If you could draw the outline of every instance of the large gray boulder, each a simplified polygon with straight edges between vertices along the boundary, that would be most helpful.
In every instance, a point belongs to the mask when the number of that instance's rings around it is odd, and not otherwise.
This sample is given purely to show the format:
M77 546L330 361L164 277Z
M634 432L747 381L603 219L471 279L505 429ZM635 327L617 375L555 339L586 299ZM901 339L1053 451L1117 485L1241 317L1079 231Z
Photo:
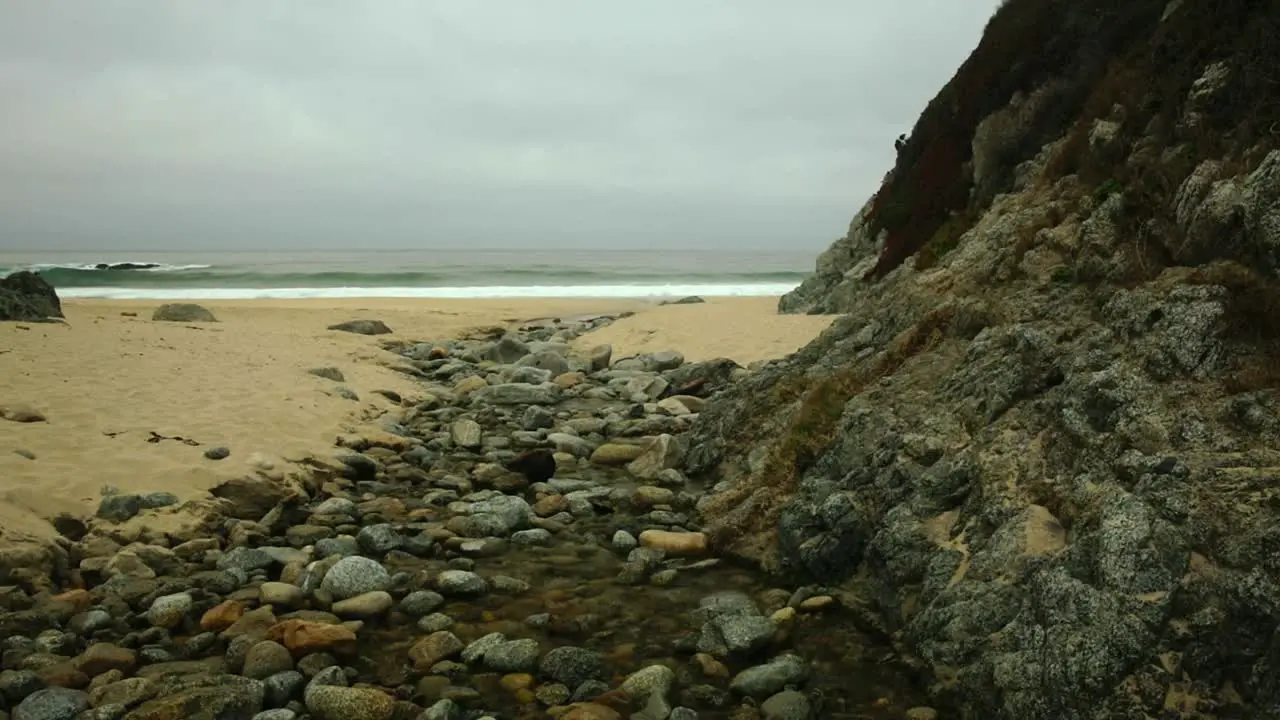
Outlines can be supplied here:
M59 299L54 288L38 274L30 271L19 271L0 279L0 321L41 322L64 317Z

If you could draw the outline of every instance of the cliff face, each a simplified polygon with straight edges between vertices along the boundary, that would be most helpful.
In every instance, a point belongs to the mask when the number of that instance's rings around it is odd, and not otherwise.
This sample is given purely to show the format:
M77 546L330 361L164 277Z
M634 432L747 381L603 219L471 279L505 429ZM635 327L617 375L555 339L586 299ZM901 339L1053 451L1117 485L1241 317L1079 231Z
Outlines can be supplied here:
M776 569L839 587L850 602L860 603L930 676L939 701L981 718L1280 717L1280 346L1280 4L1272 2L1128 2L1010 0L992 19L978 48L923 113L896 166L807 282L779 303L783 312L842 312L829 331L792 357L769 364L720 396L699 419L690 442L689 472L717 486L700 511L720 547Z

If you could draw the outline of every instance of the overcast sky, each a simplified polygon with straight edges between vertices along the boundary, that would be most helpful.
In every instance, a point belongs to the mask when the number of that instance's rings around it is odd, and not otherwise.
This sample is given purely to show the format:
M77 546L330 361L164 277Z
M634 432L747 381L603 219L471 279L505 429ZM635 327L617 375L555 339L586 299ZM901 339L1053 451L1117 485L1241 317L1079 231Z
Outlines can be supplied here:
M998 0L537 0L180 0L3 0L0 10L0 249L527 247L823 247L838 235L893 162L893 144L974 46Z

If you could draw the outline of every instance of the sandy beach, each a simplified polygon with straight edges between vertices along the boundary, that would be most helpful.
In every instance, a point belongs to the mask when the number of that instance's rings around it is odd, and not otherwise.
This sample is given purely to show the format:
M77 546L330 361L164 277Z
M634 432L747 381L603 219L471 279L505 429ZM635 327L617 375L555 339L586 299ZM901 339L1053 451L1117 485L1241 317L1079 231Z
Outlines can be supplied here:
M632 311L636 314L579 340L579 346L611 343L617 357L655 350L678 349L691 361L727 356L744 365L793 352L821 331L832 318L777 315L775 297L712 299L704 304L658 306L639 300L270 300L203 302L218 318L218 323L169 323L150 320L158 301L64 300L67 324L0 323L0 407L34 409L45 422L0 421L0 543L52 536L48 519L62 512L85 518L95 511L105 485L127 492L170 491L183 501L200 498L216 483L269 465L283 472L292 460L332 455L336 436L356 430L397 406L375 391L388 389L411 400L419 391L414 380L388 367L400 359L379 345L385 339L424 341L450 338L469 328L551 317ZM375 338L325 329L332 324L365 317L385 321L395 333ZM342 384L307 372L316 367L335 367L345 376ZM226 446L232 454L221 462L203 458L205 448ZM342 388L355 392L358 401L342 396Z

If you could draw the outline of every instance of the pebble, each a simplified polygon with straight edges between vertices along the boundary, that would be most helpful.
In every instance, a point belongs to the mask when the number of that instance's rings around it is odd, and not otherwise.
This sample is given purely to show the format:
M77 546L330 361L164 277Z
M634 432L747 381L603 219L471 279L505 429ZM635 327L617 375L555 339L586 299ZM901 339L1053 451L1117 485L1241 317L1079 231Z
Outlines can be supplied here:
M419 590L410 593L402 598L398 606L400 611L411 617L420 618L428 615L444 605L445 599L441 594L428 590Z
M487 584L481 576L473 572L462 570L445 570L438 575L435 582L437 590L444 595L452 595L471 596L483 594L487 589Z
M540 674L567 686L576 688L586 681L602 677L604 672L603 658L598 652L585 648L570 646L563 646L550 650L542 659L539 666Z
M306 709L317 720L390 720L395 710L395 700L389 695L378 690L324 685L316 686L308 686L305 696Z
M697 645L698 651L710 653L717 656L734 655L749 655L764 649L772 640L775 630L774 624L767 618L757 615L721 615L711 620L703 626Z
M305 599L303 590L295 585L283 582L265 582L259 588L259 602L263 604L290 608L300 607Z
M427 633L437 632L441 630L446 630L453 626L454 622L452 618L442 613L432 613L419 619L417 625L418 629Z
M276 674L293 670L294 666L292 656L289 650L279 643L267 639L256 643L250 647L245 658L241 674L254 679L262 680Z
M787 690L771 696L760 705L760 713L763 720L809 720L811 716L811 705L807 696L797 691Z
M675 673L671 668L661 665L652 665L640 669L628 676L618 688L632 699L647 697L655 692L665 697L668 695L675 681Z
M365 593L334 603L331 608L333 613L341 617L360 619L369 619L383 615L393 607L395 602L392 596L386 591L379 590Z
M696 555L705 553L708 548L708 539L706 535L700 532L675 532L653 529L640 533L639 542L641 546L660 550L672 556Z
M755 698L765 698L783 690L789 685L801 685L808 677L809 671L804 661L797 656L788 654L780 656L765 664L748 668L737 674L730 683L730 689L737 694Z
M287 670L272 675L264 679L264 706L272 708L282 708L292 700L302 697L302 692L306 684L306 679L302 673L296 670Z
M11 720L75 720L80 712L89 709L88 695L82 691L59 687L51 687L33 693L21 701L13 711Z
M154 626L169 629L176 628L194 607L194 601L191 595L184 592L157 597L151 604L147 614L148 621Z
M512 542L522 545L544 545L549 544L552 539L552 534L550 531L540 528L531 529L518 531L512 534L511 538Z
M451 632L442 630L431 634L421 640L410 649L409 656L411 661L418 670L423 671L428 670L437 663L461 652L467 646Z
M516 639L502 642L486 650L483 656L483 662L489 669L504 673L528 673L537 669L540 650L538 642L532 639Z
M357 507L355 503L347 498L337 497L330 497L320 503L311 510L312 515L330 515L355 516L357 512Z
M322 581L320 587L328 592L337 600L343 600L374 591L388 590L392 584L390 573L379 562L360 556L349 556L341 559L326 572Z
M355 633L347 626L293 619L288 619L273 625L266 631L267 638L280 643L290 650L293 655L300 657L314 653L327 652L344 653L355 649L357 639Z
M638 546L638 541L634 535L623 530L619 530L614 533L611 541L614 548L620 552L624 553L628 553L633 550Z

